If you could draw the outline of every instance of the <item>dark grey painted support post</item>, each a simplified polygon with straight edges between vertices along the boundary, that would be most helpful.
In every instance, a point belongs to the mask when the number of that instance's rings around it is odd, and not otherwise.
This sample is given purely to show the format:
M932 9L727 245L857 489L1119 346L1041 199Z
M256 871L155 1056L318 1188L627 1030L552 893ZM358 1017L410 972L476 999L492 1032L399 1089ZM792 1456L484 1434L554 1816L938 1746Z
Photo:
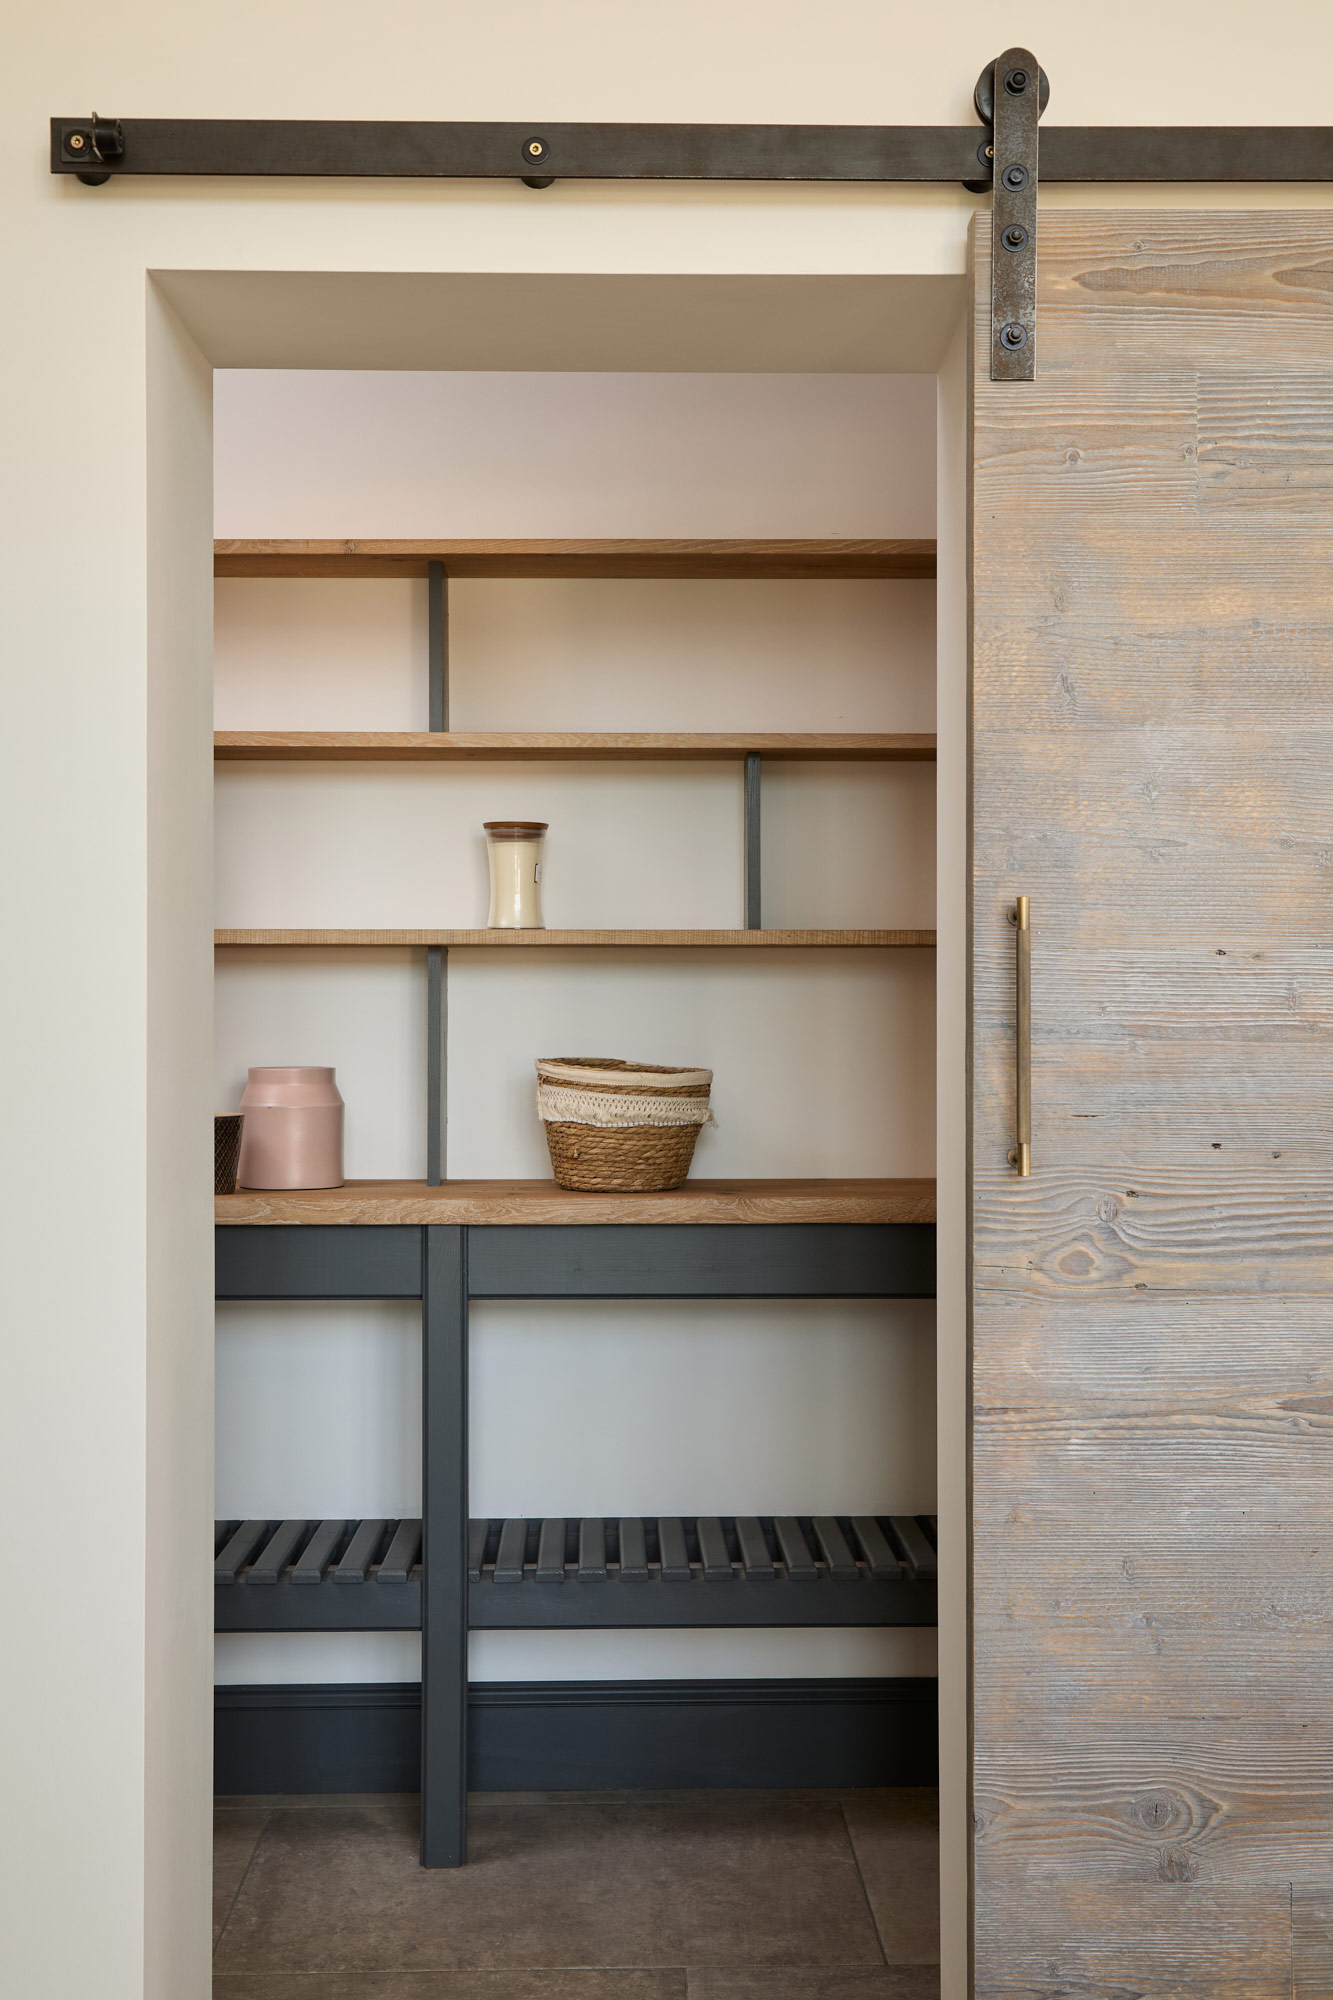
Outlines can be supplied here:
M421 1862L424 1867L459 1867L466 1859L467 1587L468 1482L467 1469L467 1308L466 1231L460 1227L423 1228L422 1679Z
M744 853L745 865L744 928L761 929L761 825L760 820L762 759L757 753L748 753L745 760L745 830Z
M427 953L427 1185L438 1186L447 1173L446 1119L447 1049L447 951L431 946ZM447 576L442 562L428 563L428 668L429 730L435 733L449 730L449 637Z
M445 947L430 946L427 951L427 1185L439 1186L447 1175L447 967L448 953Z

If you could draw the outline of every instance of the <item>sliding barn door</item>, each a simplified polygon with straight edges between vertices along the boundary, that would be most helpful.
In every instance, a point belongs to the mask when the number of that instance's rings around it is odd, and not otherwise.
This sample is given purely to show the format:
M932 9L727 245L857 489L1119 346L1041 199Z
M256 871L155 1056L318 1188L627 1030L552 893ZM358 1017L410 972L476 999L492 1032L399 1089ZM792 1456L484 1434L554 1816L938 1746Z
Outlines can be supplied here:
M989 380L989 240L978 242L973 447L972 1375L975 1974L977 1996L1310 2000L1333 1992L1333 214L1043 214L1035 382ZM1031 1177L1016 1174L1016 937L1007 912L1030 898Z

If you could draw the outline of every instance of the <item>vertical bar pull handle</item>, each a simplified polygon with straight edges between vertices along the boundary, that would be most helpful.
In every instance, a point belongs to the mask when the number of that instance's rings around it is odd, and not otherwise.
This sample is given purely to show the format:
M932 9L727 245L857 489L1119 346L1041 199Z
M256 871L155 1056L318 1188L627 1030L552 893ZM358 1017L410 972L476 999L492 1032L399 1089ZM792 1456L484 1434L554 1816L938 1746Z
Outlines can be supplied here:
M1030 904L1028 896L1018 896L1008 919L1015 928L1016 950L1015 966L1016 976L1016 1146L1008 1153L1008 1162L1022 1178L1031 1174L1031 947Z

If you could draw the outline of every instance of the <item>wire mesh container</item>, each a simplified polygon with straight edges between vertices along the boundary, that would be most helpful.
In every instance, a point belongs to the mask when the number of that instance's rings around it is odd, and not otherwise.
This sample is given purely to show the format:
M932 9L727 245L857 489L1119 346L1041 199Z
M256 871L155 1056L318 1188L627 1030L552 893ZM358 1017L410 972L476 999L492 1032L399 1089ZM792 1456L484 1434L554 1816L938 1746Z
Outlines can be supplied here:
M230 1194L236 1192L242 1131L244 1120L241 1114L215 1115L215 1195Z

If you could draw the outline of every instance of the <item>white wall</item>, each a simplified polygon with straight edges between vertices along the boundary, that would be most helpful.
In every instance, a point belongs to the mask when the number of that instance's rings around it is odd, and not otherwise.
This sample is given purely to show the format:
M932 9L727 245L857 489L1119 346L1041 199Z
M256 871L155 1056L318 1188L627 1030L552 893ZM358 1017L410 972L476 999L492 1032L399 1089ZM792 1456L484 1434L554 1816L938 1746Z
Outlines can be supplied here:
M221 535L931 535L934 531L935 389L932 377L245 373L218 376L216 524ZM813 1510L930 1511L934 1503L932 1309L919 1305L486 1305L473 1317L473 1512L503 1514ZM462 1177L544 1176L550 1169L531 1098L535 1054L602 1050L713 1066L718 1128L701 1137L698 1170L714 1176L930 1174L934 1160L932 954L563 953L527 960L479 950L451 953L449 972L449 1172ZM549 819L544 912L552 926L729 926L741 922L741 783L730 765L217 767L217 921L224 926L484 924L484 819L508 814ZM923 584L470 582L451 585L451 721L460 728L934 728L934 588ZM412 1512L419 1504L415 1346L410 1309L219 1310L218 1515ZM218 1108L234 1106L248 1061L335 1060L348 1103L348 1174L390 1178L424 1173L424 984L421 955L244 951L218 960ZM216 709L223 726L423 726L424 585L252 580L217 585ZM768 766L764 790L765 921L778 925L933 925L935 776L930 766ZM933 1633L481 1634L471 1642L474 1678L932 1672ZM218 1675L229 1680L413 1677L415 1644L367 1636L217 1641Z

